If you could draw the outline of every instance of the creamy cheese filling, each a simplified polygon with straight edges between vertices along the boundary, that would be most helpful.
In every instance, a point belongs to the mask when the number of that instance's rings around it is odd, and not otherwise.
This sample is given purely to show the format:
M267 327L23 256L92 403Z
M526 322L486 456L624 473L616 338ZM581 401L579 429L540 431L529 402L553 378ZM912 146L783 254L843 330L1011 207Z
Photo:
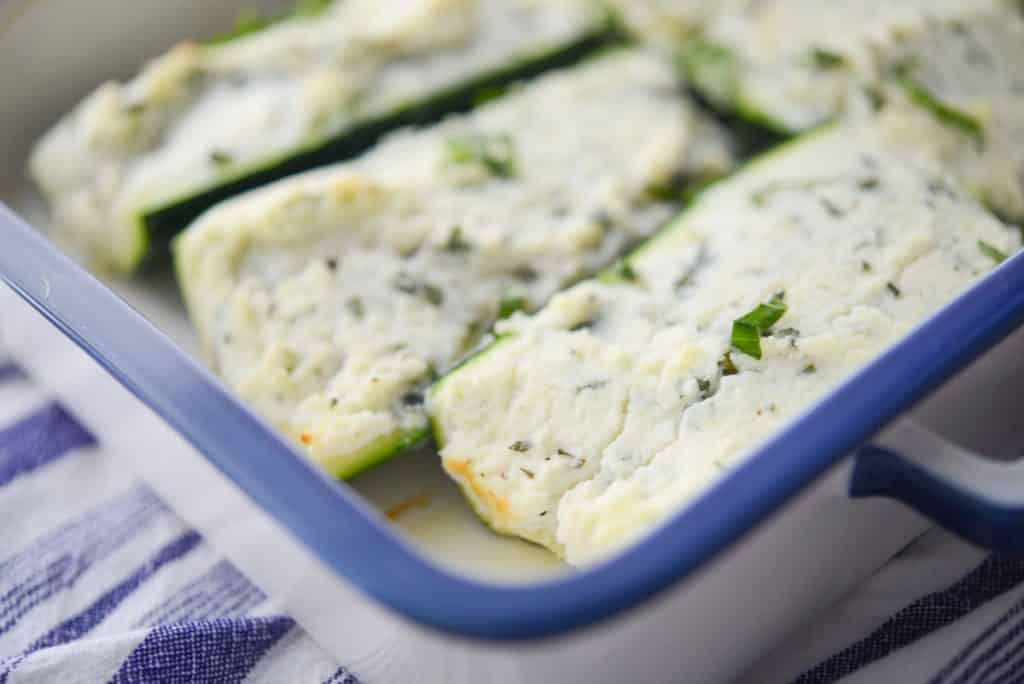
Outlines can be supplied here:
M705 0L609 0L608 4L612 7L628 31L634 36L659 46L673 49L678 47L711 18L727 11L734 11L742 6L743 0L718 0L712 3Z
M971 17L971 21L952 21L910 35L891 60L891 70L899 83L889 91L881 125L890 142L941 163L975 196L1004 216L1019 222L1024 220L1024 70L1024 18L1007 12L991 12Z
M146 247L139 215L276 162L360 122L579 38L602 20L600 12L587 0L405 0L398 2L347 0L331 3L321 16L291 19L259 32L221 44L183 43L148 65L139 76L125 83L108 82L87 98L39 142L31 161L31 172L52 205L53 221L61 236L102 266L130 270Z
M538 542L579 566L603 558L663 521L791 419L997 264L993 255L1017 250L1020 237L986 212L942 174L890 152L871 129L832 127L783 148L708 191L694 207L622 265L557 295L535 316L518 315L499 324L500 342L439 382L430 396L444 466L481 516L496 530ZM736 320L762 320L751 338L736 334Z
M997 17L1009 22L1015 19L1019 11L1011 0L901 0L865 0L841 2L810 0L750 0L737 9L718 13L706 26L702 40L694 42L688 50L690 66L703 87L716 102L785 131L803 131L853 106L852 100L863 101L863 87L873 91L885 77L895 58L907 57L907 46L931 30L941 37L950 25L968 26ZM956 56L948 53L942 40L938 49L925 55L937 73L949 69Z
M562 287L602 268L630 245L651 234L672 212L650 194L685 177L725 172L731 157L725 134L696 111L682 95L671 64L641 50L615 52L540 79L469 114L428 129L396 133L360 160L285 180L210 210L176 242L176 257L185 297L213 367L266 417L302 444L313 458L343 477L394 450L395 445L427 430L420 386L475 346L498 316L516 307L536 308Z

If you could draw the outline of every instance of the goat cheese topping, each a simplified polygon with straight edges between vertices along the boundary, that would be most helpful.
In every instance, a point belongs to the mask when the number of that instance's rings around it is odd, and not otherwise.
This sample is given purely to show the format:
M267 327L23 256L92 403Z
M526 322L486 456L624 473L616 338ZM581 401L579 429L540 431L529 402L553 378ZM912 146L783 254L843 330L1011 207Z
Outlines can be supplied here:
M495 530L541 543L577 566L594 562L623 547L680 508L774 432L995 265L993 255L1017 249L1020 237L985 211L940 172L890 151L869 128L834 126L779 149L706 192L692 208L623 263L556 296L534 316L518 315L498 325L499 342L439 382L431 394L430 406L444 466L479 513Z
M405 105L578 39L604 19L587 0L411 0L383 3L370 0L333 1L320 16L289 19L258 32L219 44L183 43L148 65L140 75L126 83L108 82L88 97L39 142L31 161L31 172L52 205L53 222L60 236L103 267L131 271L146 248L146 235L140 224L142 215L274 164L304 149L311 148L360 122L388 114Z
M692 107L681 93L672 64L642 50L620 50L537 80L468 114L427 129L398 132L359 160L291 178L216 207L198 220L176 243L177 265L186 300L212 366L266 417L302 444L314 459L343 477L390 453L397 445L427 430L421 385L474 347L501 313L539 307L557 290L603 267L630 245L653 233L672 213L652 192L684 178L724 172L731 161L726 135Z

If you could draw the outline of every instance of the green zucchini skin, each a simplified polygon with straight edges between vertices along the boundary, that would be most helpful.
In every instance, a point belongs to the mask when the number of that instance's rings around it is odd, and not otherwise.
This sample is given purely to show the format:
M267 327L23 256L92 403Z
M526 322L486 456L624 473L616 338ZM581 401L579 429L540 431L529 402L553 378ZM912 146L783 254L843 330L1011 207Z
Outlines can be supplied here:
M342 461L327 464L327 470L334 477L340 480L350 480L379 464L396 456L422 449L431 439L431 428L425 424L423 427L405 430L400 430L379 439L360 451L349 455Z
M355 157L367 150L389 131L408 126L420 126L436 122L450 114L471 110L475 105L514 84L553 69L570 66L605 48L625 41L621 31L610 17L599 26L574 41L453 86L424 99L408 103L391 112L363 120L322 141L318 141L240 177L227 180L203 191L162 206L150 208L137 218L145 237L145 251L140 256L139 268L152 268L166 263L171 239L211 206L240 193L306 170Z

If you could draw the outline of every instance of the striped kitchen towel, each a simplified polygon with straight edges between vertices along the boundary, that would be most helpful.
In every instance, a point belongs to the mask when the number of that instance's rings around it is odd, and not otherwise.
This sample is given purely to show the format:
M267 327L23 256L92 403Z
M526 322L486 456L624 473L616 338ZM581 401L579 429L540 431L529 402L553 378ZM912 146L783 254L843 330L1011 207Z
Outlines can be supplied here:
M130 682L192 684L239 682L352 684L356 678L309 639L277 606L185 525L144 485L116 465L97 440L12 363L0 362L0 604L0 684ZM915 544L755 668L743 681L755 684L795 681L804 684L843 682L967 684L1024 682L1024 560L983 555L937 532Z
M355 678L315 645L276 605L181 522L147 487L115 465L95 438L58 404L50 400L13 364L0 362L0 559L0 684L37 682L86 683L223 683L236 682L352 684Z

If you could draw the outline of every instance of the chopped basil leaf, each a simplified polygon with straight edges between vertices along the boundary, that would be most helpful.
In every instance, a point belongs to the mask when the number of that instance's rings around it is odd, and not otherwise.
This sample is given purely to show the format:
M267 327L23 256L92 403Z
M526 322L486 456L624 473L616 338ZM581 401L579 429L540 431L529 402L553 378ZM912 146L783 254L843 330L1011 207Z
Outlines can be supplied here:
M783 293L778 293L767 303L758 305L755 309L734 321L732 330L731 343L734 348L756 359L762 359L760 339L786 312L787 308L782 298Z
M1006 253L990 244L982 240L978 240L977 244L980 251L986 256L990 258L998 264L1004 261L1008 258Z
M532 445L528 441L524 440L517 440L510 445L509 449L513 451L522 453L530 450Z
M757 327L739 321L735 321L732 328L731 341L733 348L756 359L762 359L762 352L760 342L760 332Z
M811 55L811 59L814 65L819 68L825 70L830 70L844 67L846 63L846 58L841 54L820 48L812 48Z
M449 162L456 165L479 164L493 176L503 178L509 178L515 176L517 172L515 149L512 137L505 133L493 134L476 133L455 137L446 141L446 154Z

